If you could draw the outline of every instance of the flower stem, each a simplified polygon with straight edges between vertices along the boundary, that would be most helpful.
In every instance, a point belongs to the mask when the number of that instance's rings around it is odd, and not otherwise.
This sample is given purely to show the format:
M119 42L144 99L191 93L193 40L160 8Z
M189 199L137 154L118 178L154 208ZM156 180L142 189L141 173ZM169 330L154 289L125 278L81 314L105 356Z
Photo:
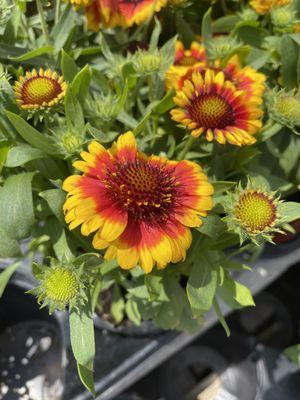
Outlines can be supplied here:
M61 0L56 0L55 11L55 24L57 24L60 16L60 12Z
M191 148L195 141L195 139L191 134L189 138L186 142L181 152L180 153L178 158L179 160L183 160L188 152Z
M36 0L37 7L41 22L42 29L45 41L48 46L52 46L51 45L48 28L44 13L43 7L41 1L42 0Z

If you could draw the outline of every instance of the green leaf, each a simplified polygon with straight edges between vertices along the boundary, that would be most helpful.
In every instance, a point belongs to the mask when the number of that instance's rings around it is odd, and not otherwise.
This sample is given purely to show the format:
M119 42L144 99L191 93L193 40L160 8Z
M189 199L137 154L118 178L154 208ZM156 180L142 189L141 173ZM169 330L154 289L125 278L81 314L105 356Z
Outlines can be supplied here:
M45 135L42 134L35 129L19 116L11 112L6 111L7 116L10 121L15 128L25 141L26 141L34 147L43 151L48 154L52 155L56 155L58 153L58 149L55 144L53 140Z
M21 264L22 263L18 261L18 262L12 264L5 268L0 274L0 298L1 298L8 283L11 277L18 268L19 268Z
M214 257L207 255L210 253L206 253L207 257L202 255L197 258L197 262L194 263L189 277L186 290L187 290L187 296L192 310L194 315L198 315L210 309L212 305L216 290L217 282L217 260L214 260Z
M71 33L74 26L75 18L75 12L71 4L68 4L65 8L64 12L62 13L60 18L58 22L54 27L52 31L50 36L54 41L54 45L56 52L60 51L66 43Z
M65 109L67 122L68 126L71 131L74 130L77 132L83 132L85 128L85 123L82 108L79 102L73 93L72 89L68 88L66 93L65 100Z
M281 46L282 73L283 81L284 85L287 89L291 89L297 86L297 66L298 60L299 48L295 42L287 35L282 37Z
M141 323L141 316L139 312L137 303L131 298L129 298L126 303L125 308L126 314L131 321L137 326L139 326Z
M64 79L68 82L71 83L79 71L79 69L73 59L63 50L62 49L61 62L61 66Z
M261 45L264 39L267 35L267 31L259 27L257 27L255 23L251 27L251 23L247 22L240 24L239 25L236 30L239 39L240 39L246 44L259 48Z
M203 223L197 230L203 234L204 234L212 238L217 238L224 229L226 225L221 219L218 215L210 213L205 217L202 218Z
M66 258L69 260L73 259L73 254L68 243L66 233L64 228L58 220L54 216L47 219L46 223L47 225L47 231L50 237L53 247L56 256L58 260L63 260Z
M77 364L78 374L82 383L92 394L95 398L96 393L95 392L94 381L93 372L87 368L78 363Z
M3 186L0 190L0 226L5 233L12 239L22 239L28 237L31 232L31 228L34 222L34 215L31 183L34 173L21 173L7 178Z
M223 285L218 289L218 293L222 298L231 308L236 309L247 306L255 306L254 300L250 291L247 287L237 281L234 280L228 276L224 276Z
M211 6L204 15L202 21L201 29L201 33L203 38L204 43L205 43L212 38L212 29L211 10L212 12Z
M149 50L150 52L154 51L158 47L159 37L161 33L162 29L160 21L156 18L155 19L155 26L152 32L150 41L149 46Z
M21 254L19 245L17 240L9 237L6 232L1 226L1 223L0 226L0 238L1 236L0 245L0 257L6 258L9 257L17 257Z
M30 161L46 157L48 155L42 151L38 149L28 146L25 145L21 146L17 146L13 147L9 150L5 166L11 168L17 167L25 164Z
M86 65L83 69L78 72L74 78L71 85L72 89L72 93L78 98L82 105L83 104L84 104L88 91L91 78L91 71L88 65Z
M180 321L181 316L183 311L186 300L186 296L183 289L173 276L164 276L164 290L167 297L169 301L164 301L159 309L157 316L155 318L155 323L160 327L164 329L173 329L177 327Z
M125 302L121 292L120 289L119 285L114 285L112 299L111 308L110 306L110 311L113 317L115 322L118 324L124 319L125 306Z
M166 94L153 108L153 113L160 115L164 114L172 108L174 107L173 96L174 98L174 90L171 90L166 93Z
M58 189L50 189L40 193L39 196L46 200L49 206L49 207L53 213L60 222L64 224L64 222L63 205L66 199L66 195L65 194L62 190Z
M219 321L223 327L226 333L227 337L231 336L230 335L230 330L226 321L222 313L219 305L216 298L215 298L213 302L214 309L216 313L219 320Z
M27 52L17 57L11 57L11 60L19 62L24 61L30 60L33 58L40 56L44 54L51 54L53 51L53 47L49 46L44 46Z
M2 169L7 159L8 151L9 153L10 146L8 141L4 141L0 142L0 175L2 170Z
M95 356L95 349L94 328L92 315L88 304L87 304L79 310L77 309L72 309L69 316L70 330L70 334L71 344L74 356L77 362L82 366L86 368L91 371L93 370L93 364Z
M239 21L240 20L238 16L236 15L229 15L220 18L214 21L212 25L212 29L214 33L219 33L231 32L233 28Z
M285 349L284 353L287 358L294 363L300 365L300 344L292 346L291 346L286 349Z
M162 276L153 273L149 274L145 274L145 283L147 290L149 294L149 300L152 301L158 299L159 296L162 290L162 283L163 285L162 279L163 281Z
M300 203L294 202L283 202L278 205L278 210L280 217L280 221L283 222L291 222L296 220L300 218Z

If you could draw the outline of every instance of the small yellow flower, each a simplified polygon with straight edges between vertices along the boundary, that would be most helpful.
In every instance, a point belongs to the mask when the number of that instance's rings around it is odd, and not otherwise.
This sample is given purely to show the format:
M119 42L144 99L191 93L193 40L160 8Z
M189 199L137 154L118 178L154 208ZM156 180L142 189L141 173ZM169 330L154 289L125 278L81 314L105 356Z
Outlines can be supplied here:
M30 72L26 72L25 76L20 76L18 81L16 81L14 88L16 101L20 109L33 111L37 111L51 108L58 104L65 96L67 86L62 77L50 69L45 70L41 69L38 71L34 69Z
M274 8L276 8L284 6L292 3L292 0L251 0L250 2L250 6L259 14L264 15L266 14Z

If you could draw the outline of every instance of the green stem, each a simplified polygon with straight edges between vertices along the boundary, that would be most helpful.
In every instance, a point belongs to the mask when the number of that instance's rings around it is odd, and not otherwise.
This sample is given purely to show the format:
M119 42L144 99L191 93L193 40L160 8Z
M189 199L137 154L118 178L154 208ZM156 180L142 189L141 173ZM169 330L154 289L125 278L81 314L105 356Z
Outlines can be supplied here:
M52 46L51 45L48 28L44 13L43 7L41 2L40 0L36 0L37 7L41 22L42 29L45 41L48 46Z
M188 152L190 150L196 139L191 135L187 141L186 142L181 152L180 153L178 158L179 160L183 160Z
M56 0L55 13L55 24L57 24L59 20L60 14L60 12L61 0Z

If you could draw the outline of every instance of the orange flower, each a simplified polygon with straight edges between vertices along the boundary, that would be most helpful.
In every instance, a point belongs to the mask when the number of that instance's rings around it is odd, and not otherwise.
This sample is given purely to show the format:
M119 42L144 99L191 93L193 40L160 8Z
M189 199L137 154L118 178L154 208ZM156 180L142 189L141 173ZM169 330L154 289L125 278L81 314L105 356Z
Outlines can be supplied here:
M107 151L99 142L91 142L88 148L89 152L81 152L84 161L75 161L74 166L85 174L67 177L62 188L69 193L64 206L65 218L71 230L81 225L81 234L86 235L96 232L93 239L93 246L97 249L106 249L105 259L117 259L120 266L125 269L134 268L138 263L148 274L156 263L158 268L165 268L168 263L174 263L184 259L192 239L189 227L199 227L202 223L201 219L212 207L212 198L213 188L198 164L188 161L172 161L156 156L148 156L138 151L136 141L132 132L127 132L119 137L116 143Z
M162 7L166 6L167 0L137 0L133 1L125 0L92 0L88 5L84 4L83 5L86 9L86 14L89 27L94 30L98 30L100 25L107 27L114 27L118 26L126 28L131 26L134 24L141 24L156 12L160 11ZM85 2L88 0L70 0L74 2Z
M236 55L231 57L224 68L222 69L220 60L216 60L212 68L209 67L205 60L201 62L200 61L189 67L179 67L174 64L166 73L166 87L169 91L173 86L177 90L182 90L185 80L190 79L195 71L203 73L208 69L214 70L216 72L223 71L226 79L233 82L238 90L244 90L246 95L247 99L261 103L262 101L261 95L262 96L266 88L265 83L266 78L264 74L258 72L253 68L249 66L242 67L239 57Z
M221 144L229 143L240 146L248 144L252 144L256 141L253 136L262 126L261 118L263 113L258 107L256 102L248 100L243 90L238 90L232 82L225 80L225 76L223 72L216 73L208 68L204 73L194 72L191 79L185 80L182 91L177 92L174 101L179 107L171 111L172 119L188 127L194 137L198 137L202 134L205 134L207 140L211 141L215 140Z
M292 3L292 0L251 0L249 4L257 13L263 15L268 13L273 8L281 7L286 5Z
M261 96L262 96L266 88L265 83L266 79L265 75L257 71L253 68L249 66L242 67L237 54L229 60L227 64L223 69L226 78L232 81L236 86L240 90L244 90L247 99L259 103L263 102Z
M200 43L196 41L192 42L192 43L189 49L185 49L183 44L181 41L177 41L175 47L175 56L173 65L170 67L166 73L166 85L167 91L173 87L177 89L181 88L181 84L186 78L191 76L193 71L206 67L206 57L205 50L204 46Z

